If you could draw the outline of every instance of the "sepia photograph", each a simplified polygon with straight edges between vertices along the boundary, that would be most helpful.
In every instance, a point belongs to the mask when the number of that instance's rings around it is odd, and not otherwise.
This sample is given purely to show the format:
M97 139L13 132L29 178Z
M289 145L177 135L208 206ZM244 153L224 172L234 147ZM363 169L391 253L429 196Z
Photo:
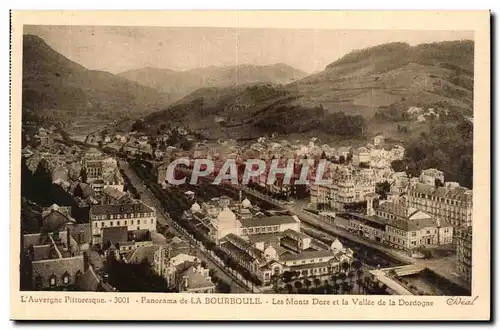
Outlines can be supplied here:
M489 292L489 257L474 250L473 231L489 244L489 194L482 196L482 219L477 218L476 176L489 176L489 147L478 154L475 129L484 130L489 144L489 105L477 109L477 60L489 61L489 54L477 52L477 34L471 29L400 29L213 26L163 26L142 24L116 25L104 21L99 24L22 24L19 28L19 71L18 112L19 119L17 180L19 196L15 196L19 218L13 219L13 271L20 304L92 304L97 307L137 304L142 308L179 304L219 305L222 314L226 304L295 307L318 305L366 307L385 304L425 311L437 305L431 298L446 297L444 305L473 306L479 298L473 284L486 280ZM482 290L481 300L489 302L488 292ZM477 170L479 156L487 167ZM484 272L475 267L482 261Z

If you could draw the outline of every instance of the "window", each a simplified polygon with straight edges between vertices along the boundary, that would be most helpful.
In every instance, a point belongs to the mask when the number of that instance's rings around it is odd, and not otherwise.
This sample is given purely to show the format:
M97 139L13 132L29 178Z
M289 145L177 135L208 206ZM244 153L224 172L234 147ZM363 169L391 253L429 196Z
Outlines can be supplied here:
M70 277L68 272L65 272L63 275L62 280L63 278L63 282L65 285L69 284Z
M105 223L103 222L101 222L101 227L104 227L105 225Z
M140 225L140 220L137 220L137 224Z
M127 221L125 219L124 223L125 227L127 225Z
M301 263L304 264L305 264L305 260L302 260Z
M416 236L416 232L412 232L412 237L415 237Z
M96 227L98 227L98 223L96 221L95 226Z
M131 220L131 225L135 224L134 223L134 220Z
M49 279L49 282L50 286L55 286L56 284L56 276L53 274L52 274Z
M154 219L151 219L151 224L155 223L154 222Z
M112 227L113 227L114 224L112 220L110 223L111 228Z
M120 226L120 221L117 221L117 226Z

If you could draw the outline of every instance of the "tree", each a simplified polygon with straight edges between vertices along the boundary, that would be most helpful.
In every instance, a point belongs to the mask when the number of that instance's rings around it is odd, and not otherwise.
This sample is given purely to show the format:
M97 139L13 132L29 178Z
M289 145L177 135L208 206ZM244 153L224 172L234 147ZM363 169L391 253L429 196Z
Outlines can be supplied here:
M291 294L293 291L293 286L289 283L288 282L285 286L286 289L289 294Z
M350 271L347 275L349 279L349 280L351 284L354 280L356 276L356 272L354 271Z
M273 290L275 293L279 293L280 290L279 285L279 275L275 274L274 273L271 277L271 281L273 288Z
M364 292L363 279L359 278L356 281L356 283L358 287L358 293L361 294L366 293Z
M302 290L303 285L301 281L296 281L294 284L294 286L296 290L297 294L301 288Z
M388 181L383 181L385 182L377 183L376 182L375 192L381 196L380 198L383 200L387 199L387 195L390 191L391 185Z
M342 286L342 292L343 294L348 293L350 293L351 288L349 284L350 283L344 282L343 282L341 286Z
M350 269L350 265L349 262L345 261L343 263L342 261L341 268L344 272L346 272Z
M346 274L344 273L340 273L338 276L339 279L341 283L345 281L346 279Z
M316 288L318 288L321 284L321 280L319 278L315 278L314 277L313 282Z
M140 120L135 121L132 125L132 131L141 131L145 129L145 126L143 120L140 119Z
M307 289L308 291L311 285L312 284L310 280L306 278L304 281L304 284Z
M338 293L340 288L340 284L338 283L334 283L333 286L333 291L336 295Z
M361 269L362 265L361 261L360 261L356 259L352 262L352 266L356 271Z
M291 282L292 279L294 275L293 272L288 271L284 271L281 275L282 279L283 282L287 283Z
M333 286L329 283L327 282L329 281L325 281L324 288L325 294L332 294L333 292Z

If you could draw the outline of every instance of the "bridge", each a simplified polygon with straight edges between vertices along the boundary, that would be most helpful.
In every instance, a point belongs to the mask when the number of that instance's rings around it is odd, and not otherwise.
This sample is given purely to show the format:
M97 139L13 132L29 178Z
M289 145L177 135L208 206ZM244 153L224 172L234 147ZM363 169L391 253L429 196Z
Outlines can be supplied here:
M388 273L392 271L394 271L395 276L407 276L417 274L424 270L426 268L425 267L413 264L409 264L411 265L399 266L394 267L379 269L382 271Z

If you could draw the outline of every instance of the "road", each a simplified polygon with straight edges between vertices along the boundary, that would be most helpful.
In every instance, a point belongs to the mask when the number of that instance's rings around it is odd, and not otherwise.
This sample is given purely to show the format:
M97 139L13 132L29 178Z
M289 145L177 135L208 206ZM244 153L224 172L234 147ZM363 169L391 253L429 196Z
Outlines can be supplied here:
M184 234L179 231L172 225L172 221L168 215L164 212L160 202L145 185L143 182L131 168L127 162L120 160L119 165L124 171L127 176L130 180L132 185L137 189L141 196L141 200L148 205L154 207L157 211L157 221L162 224L168 225L170 230L176 235L180 237L184 237ZM235 282L231 276L227 274L226 270L220 267L209 259L200 249L196 247L197 255L198 258L206 263L209 269L215 269L216 275L230 285L232 293L248 293L247 289Z

